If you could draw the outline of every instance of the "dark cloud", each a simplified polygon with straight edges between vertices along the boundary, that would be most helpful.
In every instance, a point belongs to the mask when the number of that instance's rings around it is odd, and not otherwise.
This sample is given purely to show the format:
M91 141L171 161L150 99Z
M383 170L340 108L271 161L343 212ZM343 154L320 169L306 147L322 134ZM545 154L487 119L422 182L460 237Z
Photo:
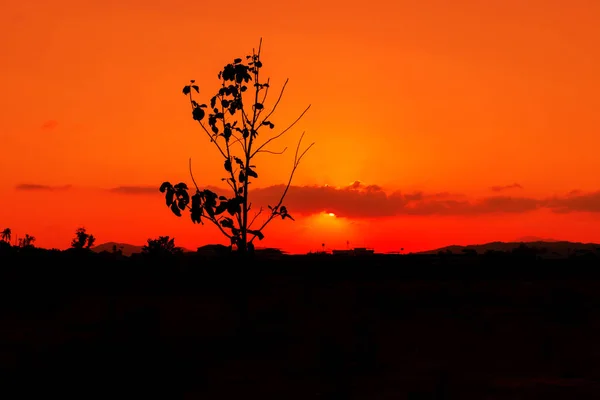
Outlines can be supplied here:
M158 194L159 192L159 186L119 186L108 190L115 193L130 195Z
M19 184L15 186L16 191L17 190L24 191L47 191L66 190L71 189L71 185L58 186L54 186L37 184Z
M542 199L520 196L495 195L478 199L469 199L463 194L411 192L397 192L388 193L376 185L367 185L357 181L345 187L319 186L291 186L283 203L289 210L292 215L299 214L307 215L325 212L332 212L339 216L351 218L373 218L405 215L472 216L494 214L519 214L541 209L549 209L557 213L582 212L600 212L600 191L591 193L571 192L566 195ZM285 189L285 185L276 185L268 187L251 189L250 200L255 210L261 206L276 205ZM128 195L136 195L159 194L158 186L120 186L109 190L114 193ZM204 188L229 196L231 190L210 186Z
M146 195L150 194L152 195L156 194L160 194L159 187L160 189L160 185L150 186L143 186L132 185L128 186L118 186L107 190L113 193L119 194L130 195ZM210 189L219 193L225 193L228 189L219 188L212 186L206 186L202 188Z
M381 187L374 185L365 185L356 182L351 185L341 188L336 188L328 186L297 186L291 187L284 203L290 211L303 214L309 214L323 212L332 212L337 215L353 218L361 218L382 217L398 215L476 215L494 213L518 213L534 210L540 206L540 200L520 197L495 196L473 201L464 200L464 196L447 193L426 194L422 192L415 192L403 193L398 191L388 194ZM253 200L258 204L275 204L284 188L282 185L259 189L255 189L251 194Z
M592 213L600 212L600 191L587 193L583 193L579 191L574 191L563 197L552 197L546 201L546 206L555 212L559 213L582 212L594 212Z
M47 120L49 121L45 121L41 126L41 129L46 130L51 130L55 129L58 125L59 124L58 121L54 120Z
M516 183L515 183L508 185L493 186L490 188L492 191L499 192L514 189L523 189L523 188L520 184Z

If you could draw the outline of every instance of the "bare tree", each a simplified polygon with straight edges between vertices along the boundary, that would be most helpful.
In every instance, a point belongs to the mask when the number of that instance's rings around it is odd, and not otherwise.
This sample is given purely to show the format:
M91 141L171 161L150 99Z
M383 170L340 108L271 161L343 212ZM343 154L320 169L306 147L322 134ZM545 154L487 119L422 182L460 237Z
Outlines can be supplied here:
M181 216L183 210L189 209L193 223L202 223L207 220L214 224L239 252L246 253L254 248L253 242L257 237L260 241L264 238L263 229L276 217L293 219L283 203L292 181L295 172L302 158L314 143L301 150L301 144L304 133L300 136L288 182L276 204L269 205L260 225L257 221L263 212L262 206L250 216L252 205L249 201L249 184L258 177L257 168L252 161L259 153L282 154L287 148L280 151L269 150L268 146L287 132L300 120L309 109L310 105L305 108L294 121L276 133L259 142L259 133L265 129L272 130L276 127L271 119L283 96L288 80L283 85L275 101L268 112L264 105L269 93L270 80L261 78L262 65L261 56L262 38L258 48L244 59L236 58L217 74L222 86L209 102L210 106L197 102L193 97L193 92L199 93L199 88L192 79L183 89L183 94L189 97L193 119L197 121L223 159L225 175L222 179L229 187L232 193L230 197L220 195L208 189L199 189L192 172L191 158L189 162L190 175L195 188L195 193L190 196L188 185L182 182L175 185L164 181L159 190L166 195L166 204L176 216Z

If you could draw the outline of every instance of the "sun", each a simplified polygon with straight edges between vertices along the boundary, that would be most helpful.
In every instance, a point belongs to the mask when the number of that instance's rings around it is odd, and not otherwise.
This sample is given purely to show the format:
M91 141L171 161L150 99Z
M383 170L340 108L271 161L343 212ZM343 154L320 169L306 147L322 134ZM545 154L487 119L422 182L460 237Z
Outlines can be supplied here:
M335 217L336 215L335 214L330 212L330 213L327 214L331 217Z

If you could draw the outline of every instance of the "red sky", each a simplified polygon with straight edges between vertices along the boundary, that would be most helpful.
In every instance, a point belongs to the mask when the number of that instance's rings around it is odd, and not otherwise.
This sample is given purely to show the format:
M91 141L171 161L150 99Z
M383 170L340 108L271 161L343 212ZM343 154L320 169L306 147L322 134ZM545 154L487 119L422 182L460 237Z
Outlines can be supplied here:
M222 162L192 117L181 87L194 78L201 88L199 100L208 101L219 84L215 74L227 63L250 52L263 37L263 72L270 76L274 91L289 77L290 81L273 121L279 128L292 120L309 104L313 105L305 117L271 149L293 148L303 130L306 142L317 142L302 161L286 203L296 222L276 220L266 229L263 244L297 252L350 245L373 247L378 251L417 251L446 245L517 239L527 236L600 243L600 159L598 151L600 143L600 46L600 2L589 0L457 0L344 2L316 0L289 2L265 0L257 8L237 0L228 2L135 0L7 0L0 14L0 88L0 169L0 229L10 227L16 235L32 234L40 247L67 248L76 228L84 225L99 241L118 241L139 244L159 235L175 236L177 245L193 248L206 243L225 243L215 227L193 225L188 216L177 218L167 209L157 187L165 180L190 182L186 161L192 156L196 178L201 186L221 184ZM253 203L266 205L286 179L293 161L293 151L280 156L260 154Z

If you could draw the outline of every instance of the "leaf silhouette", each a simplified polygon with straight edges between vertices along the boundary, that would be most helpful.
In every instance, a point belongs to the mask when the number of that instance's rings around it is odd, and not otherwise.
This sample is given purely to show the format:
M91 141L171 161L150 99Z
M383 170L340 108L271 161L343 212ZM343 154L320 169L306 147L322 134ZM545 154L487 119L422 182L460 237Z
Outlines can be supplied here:
M159 189L161 193L164 193L166 189L172 187L171 183L167 181L161 184L160 189Z
M192 114L193 115L193 119L197 121L201 121L204 117L205 116L205 112L202 107L197 107L193 109Z
M200 205L201 201L200 195L201 194L197 193L191 197L191 218L193 223L200 223L201 221L202 209Z
M175 192L172 188L168 188L166 194L165 199L166 197L166 204L167 206L171 206L172 205L174 200Z
M235 156L234 157L234 161L241 167L239 168L243 168L244 166L244 165L243 161L239 158Z
M171 210L176 216L181 217L181 212L177 204L176 203L172 203L170 209L171 207Z
M247 231L249 234L256 235L260 241L264 239L264 235L261 231L257 230L249 230Z
M258 174L253 170L251 168L247 168L246 171L247 176L251 177L258 178Z
M232 229L233 227L233 220L229 218L225 217L220 222L221 226Z

